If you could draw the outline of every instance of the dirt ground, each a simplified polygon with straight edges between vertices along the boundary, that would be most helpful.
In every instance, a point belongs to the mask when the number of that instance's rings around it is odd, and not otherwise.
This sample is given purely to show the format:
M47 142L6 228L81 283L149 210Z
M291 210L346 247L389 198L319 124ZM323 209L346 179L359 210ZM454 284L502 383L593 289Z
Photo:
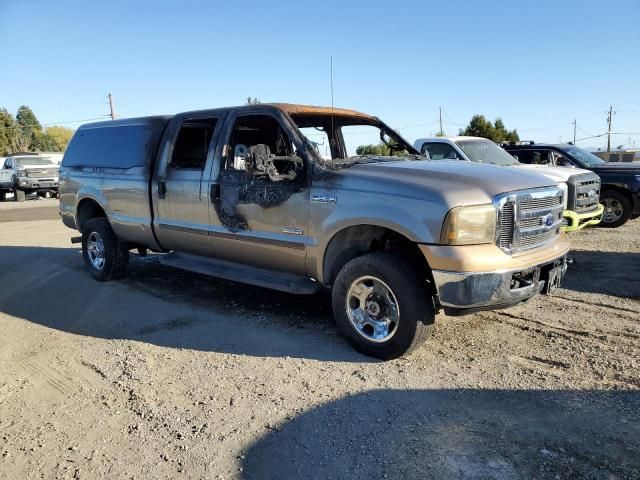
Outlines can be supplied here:
M298 297L181 272L160 265L155 257L134 258L129 278L108 284L95 283L84 270L79 249L68 240L75 234L58 220L55 200L36 200L24 204L0 203L0 478L146 479L175 478L307 479L540 478L639 479L640 471L640 219L614 230L594 229L572 235L574 263L558 292L507 310L456 317L438 316L434 336L412 356L389 362L374 361L353 351L336 333L327 296Z

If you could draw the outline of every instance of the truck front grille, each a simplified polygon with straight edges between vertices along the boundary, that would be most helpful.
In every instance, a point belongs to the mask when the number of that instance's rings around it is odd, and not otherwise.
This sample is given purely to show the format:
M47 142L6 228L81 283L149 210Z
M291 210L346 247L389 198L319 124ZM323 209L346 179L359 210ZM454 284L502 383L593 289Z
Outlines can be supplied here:
M36 178L53 177L58 176L58 171L56 170L50 169L46 169L44 170L28 170L25 172L25 176L32 178Z
M559 236L562 221L563 205L562 190L555 187L550 188L537 189L501 195L494 201L499 213L499 221L496 244L508 254L540 247L553 241Z
M600 179L596 174L590 173L572 176L567 183L569 188L569 197L568 208L578 213L582 213L591 211L597 208L599 203L599 198L601 187Z

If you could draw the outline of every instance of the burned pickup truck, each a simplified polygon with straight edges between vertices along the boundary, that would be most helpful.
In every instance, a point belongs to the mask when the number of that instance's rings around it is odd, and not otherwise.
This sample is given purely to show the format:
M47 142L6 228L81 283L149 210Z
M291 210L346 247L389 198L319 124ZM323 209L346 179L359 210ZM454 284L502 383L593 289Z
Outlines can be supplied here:
M160 261L170 266L296 294L309 294L330 288L335 319L343 335L359 351L384 359L399 357L422 343L431 331L437 310L453 315L510 306L555 289L566 270L567 239L561 228L564 192L550 179L532 172L497 166L454 161L430 162L380 119L351 110L284 104L263 104L88 124L78 128L63 158L60 181L60 214L65 225L81 232L82 251L88 270L95 279L105 281L126 275L130 250L161 252ZM387 155L356 155L351 144L366 131L384 146Z

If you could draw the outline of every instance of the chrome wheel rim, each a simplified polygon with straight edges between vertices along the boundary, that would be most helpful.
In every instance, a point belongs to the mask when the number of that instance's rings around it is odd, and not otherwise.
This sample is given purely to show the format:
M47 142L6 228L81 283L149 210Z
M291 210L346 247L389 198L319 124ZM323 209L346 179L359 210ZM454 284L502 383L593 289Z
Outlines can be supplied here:
M105 261L105 249L103 240L101 236L96 232L92 232L89 236L87 242L87 253L90 261L93 267L101 271L104 267Z
M606 198L601 201L604 206L604 215L603 220L608 223L612 223L618 221L622 217L624 209L623 205L617 200L613 198Z
M389 286L378 278L371 276L362 276L353 281L347 292L346 301L346 312L352 326L359 335L371 342L379 343L387 341L395 335L398 329L400 314L399 306L395 295Z

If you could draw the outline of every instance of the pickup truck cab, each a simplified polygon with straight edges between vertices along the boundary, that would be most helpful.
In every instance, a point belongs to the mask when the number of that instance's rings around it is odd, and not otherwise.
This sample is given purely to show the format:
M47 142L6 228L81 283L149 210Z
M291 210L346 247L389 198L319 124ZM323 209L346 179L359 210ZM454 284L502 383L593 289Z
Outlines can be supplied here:
M25 200L27 194L36 193L43 195L46 193L56 194L58 189L59 166L54 161L47 157L36 154L28 154L14 155L5 158L0 171L0 200L5 200L8 193L14 193L15 200L20 202Z
M599 176L587 170L547 165L534 165L522 163L499 147L493 142L485 138L468 136L457 136L455 137L444 137L422 138L414 141L414 147L432 160L449 159L454 159L507 166L522 169L532 169L556 182L557 186L564 190L565 195L562 230L568 232L579 230L587 226L597 225L601 220L605 208L599 203L600 181Z
M331 288L334 316L341 331L356 350L384 359L399 357L424 342L432 328L437 310L452 314L511 306L556 288L565 272L569 243L561 228L564 193L553 180L529 171L457 161L428 162L401 136L376 117L346 109L284 104L260 104L82 125L76 132L63 157L60 186L60 214L65 225L81 232L83 256L90 274L100 282L125 275L131 250L163 252L159 259L165 264L218 277L299 294L308 294ZM387 147L389 156L355 156L350 139L367 131Z
M619 162L606 162L586 150L571 144L537 144L533 142L523 142L516 144L504 144L503 148L516 157L520 162L528 164L555 165L566 167L587 169L598 175L602 183L601 187L600 200L604 207L604 213L600 226L614 228L624 225L628 220L640 216L640 163L636 162L623 163Z

